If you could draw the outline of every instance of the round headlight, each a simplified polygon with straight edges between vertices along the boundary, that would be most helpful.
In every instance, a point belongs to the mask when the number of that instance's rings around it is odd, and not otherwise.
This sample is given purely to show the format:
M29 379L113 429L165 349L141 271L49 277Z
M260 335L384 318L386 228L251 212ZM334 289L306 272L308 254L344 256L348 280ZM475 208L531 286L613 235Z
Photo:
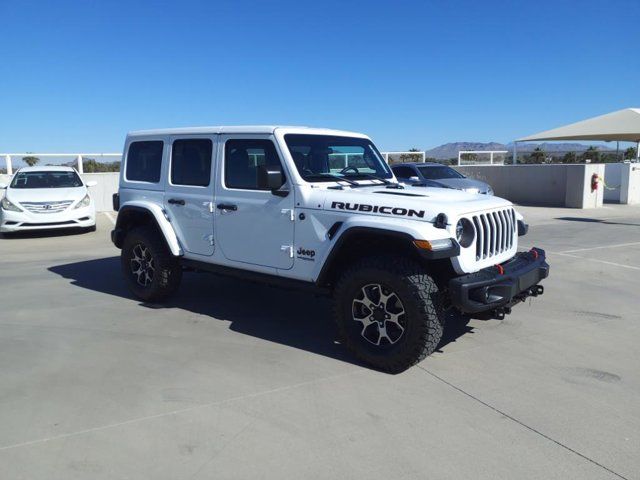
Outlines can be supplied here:
M472 244L475 237L475 229L472 223L468 219L464 218L458 221L456 225L456 239L461 246L466 248Z

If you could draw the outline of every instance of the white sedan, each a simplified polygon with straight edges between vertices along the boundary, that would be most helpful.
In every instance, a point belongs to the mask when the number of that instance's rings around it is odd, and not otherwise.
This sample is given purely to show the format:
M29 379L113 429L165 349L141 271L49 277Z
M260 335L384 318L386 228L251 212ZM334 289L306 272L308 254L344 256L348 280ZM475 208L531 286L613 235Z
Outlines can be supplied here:
M19 169L13 177L9 185L0 185L4 192L4 196L0 201L0 232L4 233L21 231L64 228L82 228L88 230L95 230L96 219L95 205L86 187L95 186L95 182L84 183L75 170L70 167L58 166L48 167L28 167Z

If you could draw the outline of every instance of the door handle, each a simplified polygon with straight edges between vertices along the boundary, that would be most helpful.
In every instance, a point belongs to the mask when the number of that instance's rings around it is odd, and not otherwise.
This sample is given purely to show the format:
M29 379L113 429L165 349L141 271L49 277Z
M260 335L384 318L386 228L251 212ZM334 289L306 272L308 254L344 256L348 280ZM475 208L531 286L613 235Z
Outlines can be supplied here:
M169 205L170 204L174 204L184 206L185 204L185 200L183 199L178 199L172 198L168 200Z
M221 210L236 211L237 211L237 205L233 204L228 204L220 203L222 204L217 204L217 208Z

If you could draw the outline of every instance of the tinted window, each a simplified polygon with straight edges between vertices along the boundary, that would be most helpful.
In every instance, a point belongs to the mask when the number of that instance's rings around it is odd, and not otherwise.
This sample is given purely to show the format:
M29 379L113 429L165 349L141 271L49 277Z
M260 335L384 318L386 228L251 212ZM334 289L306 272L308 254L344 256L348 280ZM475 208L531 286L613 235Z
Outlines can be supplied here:
M281 163L273 142L266 140L228 140L225 145L225 185L230 188L261 190L258 186L258 170L262 167L276 167L281 169Z
M432 180L444 179L465 178L462 174L451 168L446 166L422 166L417 168L419 168L420 172L424 178Z
M163 141L142 141L140 142L134 142L130 144L127 157L126 176L128 180L158 183L160 179L161 172L163 145Z
M392 167L392 169L395 175L399 178L409 178L413 176L417 176L417 173L414 172L412 168L408 167Z
M171 183L175 185L202 186L208 186L210 182L212 149L212 141L208 139L185 139L173 141L171 163Z
M75 171L32 171L28 172L18 172L11 183L10 188L20 189L55 188L74 188L83 186L81 179Z

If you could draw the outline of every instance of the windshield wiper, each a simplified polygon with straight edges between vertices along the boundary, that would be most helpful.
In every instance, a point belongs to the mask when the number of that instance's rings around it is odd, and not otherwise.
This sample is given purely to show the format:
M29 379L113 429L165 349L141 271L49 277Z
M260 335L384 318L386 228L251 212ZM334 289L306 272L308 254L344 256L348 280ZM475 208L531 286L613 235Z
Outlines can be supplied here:
M315 177L319 177L330 178L336 179L336 181L343 181L353 186L357 186L361 185L352 180L351 180L339 175L327 172L321 172L319 173L314 173L306 176L305 178Z
M358 175L367 178L378 180L380 181L389 188L404 189L404 186L403 186L399 183L392 182L386 179L373 174L367 173L358 173Z

